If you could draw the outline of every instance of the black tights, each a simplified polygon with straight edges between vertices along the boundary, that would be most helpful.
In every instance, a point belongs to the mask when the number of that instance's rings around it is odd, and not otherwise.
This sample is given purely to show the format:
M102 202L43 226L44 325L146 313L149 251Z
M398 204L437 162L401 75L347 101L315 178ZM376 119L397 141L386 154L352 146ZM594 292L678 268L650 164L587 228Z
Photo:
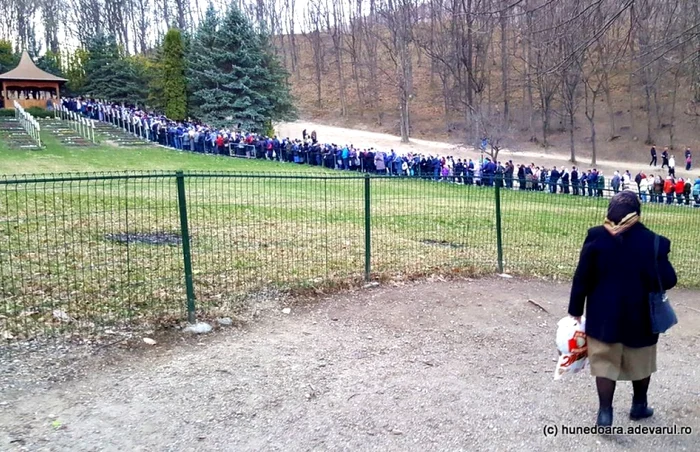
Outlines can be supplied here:
M600 408L603 409L608 409L612 407L613 398L616 386L616 381L612 380L602 377L596 377L596 385L598 393Z
M616 381L601 377L596 377L596 385L598 393L600 408L604 409L613 407L612 406L613 399L616 386ZM633 388L633 404L642 404L647 403L647 393L650 382L650 377L646 377L646 378L632 382Z
M633 381L633 403L638 404L647 404L647 392L650 382L650 376L641 380Z

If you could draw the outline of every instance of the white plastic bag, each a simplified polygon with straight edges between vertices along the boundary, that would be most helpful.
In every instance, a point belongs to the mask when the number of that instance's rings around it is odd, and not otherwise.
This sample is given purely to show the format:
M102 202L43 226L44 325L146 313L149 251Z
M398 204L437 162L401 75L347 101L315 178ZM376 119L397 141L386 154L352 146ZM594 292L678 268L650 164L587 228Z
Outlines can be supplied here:
M556 335L556 344L559 352L559 356L554 374L554 380L559 380L565 373L576 373L585 368L588 361L587 354L587 343L585 331L585 317L581 317L581 323L577 322L574 318L568 316L561 319L558 323L558 327Z

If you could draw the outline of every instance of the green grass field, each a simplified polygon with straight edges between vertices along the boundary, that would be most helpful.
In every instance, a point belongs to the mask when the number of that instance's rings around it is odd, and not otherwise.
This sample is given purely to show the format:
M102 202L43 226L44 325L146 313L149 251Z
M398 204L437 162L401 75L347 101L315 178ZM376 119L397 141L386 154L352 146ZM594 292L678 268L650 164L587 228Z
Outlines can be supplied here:
M49 181L2 185L0 192L0 282L4 303L0 309L0 333L17 338L54 334L58 331L93 331L107 325L122 325L184 317L186 302L177 192L173 169L182 169L189 173L185 180L195 291L199 313L207 316L233 312L244 296L270 288L311 290L360 283L365 273L365 180L303 166L190 154L158 148L134 149L114 148L66 149L48 139L46 151L18 151L0 147L0 173L59 173L79 171L160 171L147 177L135 172L131 178ZM370 183L370 226L372 279L409 278L435 274L496 272L497 256L495 190L421 180L373 178ZM501 190L503 257L507 273L562 279L571 277L587 228L602 222L608 200ZM700 224L700 211L687 207L646 205L643 214L645 223L673 240L673 258L683 287L700 287L700 243L696 237ZM68 323L56 321L53 310L60 310L75 320ZM124 236L151 241L124 243ZM175 240L169 244L152 244L162 239Z
M43 133L42 139L47 148L40 151L28 151L8 148L0 139L0 174L20 174L119 171L148 170L191 170L214 171L274 172L283 170L287 166L269 162L196 154L157 147L132 148L103 145L83 148L62 146L60 142L49 134ZM300 166L294 170L307 172L312 168Z

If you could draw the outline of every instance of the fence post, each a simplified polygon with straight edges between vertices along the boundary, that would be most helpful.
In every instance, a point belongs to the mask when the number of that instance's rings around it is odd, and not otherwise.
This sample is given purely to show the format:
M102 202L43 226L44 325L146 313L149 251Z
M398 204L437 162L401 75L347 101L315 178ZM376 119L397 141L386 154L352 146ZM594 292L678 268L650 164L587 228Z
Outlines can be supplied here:
M182 247L184 263L185 280L187 300L188 323L195 323L196 319L195 308L195 298L193 282L193 278L191 260L190 239L188 227L188 219L186 202L185 181L183 171L176 171L176 177L178 196L178 201L180 217L180 222L182 241Z
M495 184L495 203L497 246L497 256L498 270L500 274L504 274L503 255L502 232L502 227L501 220L502 222L501 205L501 195L500 191L502 180L502 175L497 174Z
M371 221L370 178L369 174L365 174L364 183L364 200L365 208L364 217L365 239L365 281L370 282L371 266Z

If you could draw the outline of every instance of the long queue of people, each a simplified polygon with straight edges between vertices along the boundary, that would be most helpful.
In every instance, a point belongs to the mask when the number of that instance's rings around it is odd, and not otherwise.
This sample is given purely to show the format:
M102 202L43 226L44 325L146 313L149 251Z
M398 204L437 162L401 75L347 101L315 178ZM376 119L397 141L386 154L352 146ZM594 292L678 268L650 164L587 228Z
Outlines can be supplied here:
M195 121L172 121L162 115L132 106L125 106L87 99L62 99L63 106L93 119L112 123L147 140L179 150L208 154L254 158L296 164L307 164L331 169L394 176L415 177L453 183L489 187L497 184L503 188L533 191L545 191L576 196L602 197L609 196L622 190L634 190L643 202L650 202L685 205L700 206L700 177L693 182L675 177L675 163L673 157L668 158L668 150L664 148L662 168L666 166L670 169L667 177L648 175L641 171L633 178L628 170L622 174L616 171L609 180L597 169L580 170L576 167L547 168L533 164L513 164L512 160L501 162L489 157L476 160L414 153L400 154L393 150L386 152L372 148L358 149L351 145L340 145L333 143L321 143L315 131L308 133L304 130L300 139L269 137L235 128L217 128ZM686 165L690 167L690 150L686 149ZM652 157L657 154L652 147Z

